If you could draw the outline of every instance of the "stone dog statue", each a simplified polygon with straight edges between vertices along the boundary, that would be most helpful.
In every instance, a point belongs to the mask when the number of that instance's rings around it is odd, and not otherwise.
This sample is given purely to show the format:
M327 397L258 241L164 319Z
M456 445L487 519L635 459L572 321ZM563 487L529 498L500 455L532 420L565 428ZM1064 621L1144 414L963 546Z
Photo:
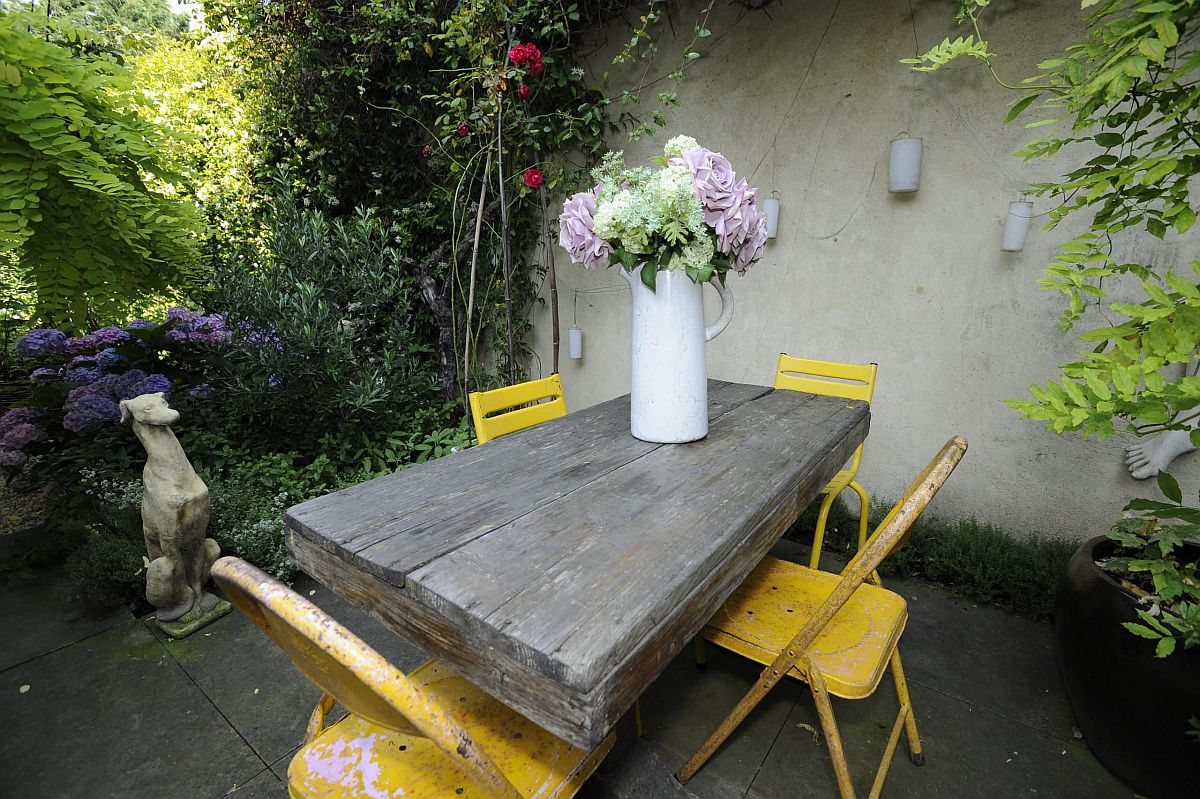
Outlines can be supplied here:
M153 393L120 402L121 421L129 422L148 455L143 473L142 517L144 538L148 553L146 599L158 609L156 617L160 627L175 637L185 636L229 611L230 604L203 590L213 563L221 555L217 542L205 536L210 516L210 501L207 487L194 470L170 427L179 419L179 412L169 407L162 393Z

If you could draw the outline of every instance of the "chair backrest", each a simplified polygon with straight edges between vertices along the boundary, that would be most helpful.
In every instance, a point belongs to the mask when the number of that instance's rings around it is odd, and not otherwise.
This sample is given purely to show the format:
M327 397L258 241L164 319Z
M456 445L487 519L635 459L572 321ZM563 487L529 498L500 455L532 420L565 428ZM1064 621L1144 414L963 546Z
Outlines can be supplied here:
M428 738L467 772L489 795L514 799L521 795L465 730L419 690L407 676L334 619L283 584L248 563L234 557L223 557L212 566L212 575L238 609L275 641L304 675L352 713L382 727Z
M842 397L846 399L872 401L878 364L852 364L796 357L780 354L773 388L795 390L826 396Z
M849 364L831 361L795 357L780 353L773 388L801 391L820 395L872 402L877 370L877 363ZM854 451L850 467L851 473L856 473L861 461L864 445L860 444Z
M504 435L536 425L546 421L566 415L567 411L562 389L560 375L556 373L549 377L484 392L472 392L468 397L478 440L481 444Z
M867 578L875 571L886 556L892 552L921 514L955 468L967 450L967 442L962 436L955 436L948 442L907 489L898 503L841 573L839 582L826 600L818 608L781 655L778 663L791 656L792 663L805 652L822 630Z

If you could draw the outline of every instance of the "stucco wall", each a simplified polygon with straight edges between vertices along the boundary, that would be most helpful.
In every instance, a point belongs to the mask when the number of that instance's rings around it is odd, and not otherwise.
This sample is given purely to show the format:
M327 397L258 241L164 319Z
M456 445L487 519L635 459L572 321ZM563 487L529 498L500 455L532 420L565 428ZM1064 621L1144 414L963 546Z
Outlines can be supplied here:
M976 64L962 64L933 75L914 76L896 60L967 30L954 28L951 3L916 0L784 0L765 15L718 2L710 26L714 32L680 88L682 107L670 112L667 132L635 144L613 140L635 164L658 152L670 134L686 133L727 156L765 195L777 190L783 199L778 238L769 243L766 257L744 278L731 278L738 309L728 330L708 346L708 371L713 378L769 385L778 352L849 361L876 361L880 367L871 431L859 479L872 494L894 498L947 437L960 432L972 443L966 460L937 500L933 513L950 518L974 516L1016 534L1088 537L1106 529L1130 496L1157 493L1152 481L1139 484L1123 468L1124 436L1101 442L1054 434L1001 405L1002 398L1021 398L1030 382L1046 380L1077 346L1057 331L1058 297L1037 288L1036 279L1068 231L1032 231L1023 253L1002 253L999 248L1006 206L1026 183L1058 176L1077 158L1027 164L1010 156L1033 132L1001 122L1014 95L996 86ZM629 391L629 292L616 271L584 271L557 251L563 342L561 369L569 408L579 409ZM1000 4L988 28L1000 74L1017 81L1082 33L1078 1ZM887 144L902 129L925 139L921 190L911 196L887 192ZM536 315L534 345L545 373L550 369L550 325L546 308ZM650 77L673 70L682 44L667 37ZM575 318L584 334L584 358L577 362L566 357L566 330ZM1200 456L1179 460L1175 473L1189 485L1200 472ZM675 18L680 32L690 32L697 4L685 2ZM1150 241L1129 246L1164 250L1147 257L1171 261L1179 248ZM601 51L592 68L628 81ZM611 38L623 42L627 30L617 25ZM707 290L711 320L716 294Z

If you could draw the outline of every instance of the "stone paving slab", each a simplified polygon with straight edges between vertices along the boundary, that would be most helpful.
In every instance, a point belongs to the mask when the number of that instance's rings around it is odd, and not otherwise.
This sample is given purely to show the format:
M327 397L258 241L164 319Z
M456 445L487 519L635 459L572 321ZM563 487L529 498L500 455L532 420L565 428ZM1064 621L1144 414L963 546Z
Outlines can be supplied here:
M155 638L135 619L112 629L0 672L0 763L4 763L3 795L17 797L160 799L167 797L208 797L259 772L266 767Z
M706 650L707 666L701 670L696 664L690 647L674 660L641 700L645 737L657 748L671 756L663 758L673 770L701 743L753 683L760 671L756 664L708 644ZM709 763L706 770L742 793L750 787L774 739L779 733L804 687L796 681L786 681L766 697Z
M124 609L96 616L82 613L65 605L68 588L66 576L61 570L15 577L0 585L0 639L6 643L0 651L0 671L130 621L134 617Z
M279 779L270 769L265 769L242 784L232 786L227 790L216 795L211 799L222 799L226 797L235 797L235 799L289 799L286 784Z
M915 799L995 799L999 797L1052 797L1056 799L1131 799L1133 793L1108 774L1081 744L1068 742L928 688L910 683L910 693L917 716L926 762L919 767L910 763L906 744L902 737L881 796ZM827 747L812 700L798 701L749 792L751 799L772 799L798 796L837 797L837 788ZM883 752L898 705L889 678L870 699L851 701L834 699L834 710L856 792L867 795Z
M886 581L884 586L903 595L909 604L909 620L900 645L908 682L925 685L967 702L980 705L1000 715L1062 738L1070 738L1074 722L1056 666L1052 625L1035 623L993 607L980 606L954 596L947 590L919 580L895 579ZM786 540L779 543L771 554L807 565L810 548ZM822 568L837 571L846 561L829 554L822 557Z
M283 651L248 619L236 611L191 636L178 640L169 638L148 618L146 628L156 635L239 734L245 738L265 764L272 764L293 752L301 742L308 717L322 692L297 671ZM336 594L304 576L292 588L307 597L407 673L427 659L423 653ZM286 776L286 761L278 774Z
M27 626L22 611L44 620L47 630L25 634L23 646L0 671L0 762L6 763L3 794L24 797L240 797L244 799L286 799L286 771L317 693L266 636L236 612L187 639L171 641L153 626L126 616L96 622L55 617L53 580L0 593L0 618L17 636ZM895 581L888 585L910 599L912 620L901 644L927 756L924 768L910 764L902 744L882 796L965 799L1019 796L1101 799L1133 796L1071 736L1071 718L1054 667L1050 628L953 598L944 590L919 582ZM810 728L820 729L807 688L793 679L782 682L685 789L670 776L751 686L760 667L709 644L707 670L696 668L690 647L675 660L641 700L647 737L641 741L622 728L619 745L579 794L582 799L795 799L837 796L824 741L814 741ZM834 702L856 786L865 795L896 710L889 676L871 699ZM295 587L407 672L425 660L424 654L363 612L306 577ZM786 543L777 554L804 562L806 551Z

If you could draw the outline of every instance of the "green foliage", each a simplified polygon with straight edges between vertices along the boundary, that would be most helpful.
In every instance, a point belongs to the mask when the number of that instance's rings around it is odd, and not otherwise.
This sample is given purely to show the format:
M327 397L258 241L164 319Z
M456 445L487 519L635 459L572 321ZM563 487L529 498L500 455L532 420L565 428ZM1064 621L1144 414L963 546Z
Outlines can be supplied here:
M1192 364L1170 380L1160 372L1164 367L1195 362L1200 349L1200 285L1170 265L1123 262L1113 257L1116 243L1142 231L1160 239L1186 234L1196 224L1197 204L1192 194L1200 168L1200 89L1200 39L1196 35L1197 1L1082 0L1082 8L1091 7L1086 40L1039 64L1040 74L1025 81L1008 120L1034 107L1059 115L1028 126L1057 125L1055 132L1028 143L1020 153L1025 159L1045 158L1080 145L1089 153L1103 150L1059 180L1035 185L1035 192L1059 202L1050 214L1049 230L1078 213L1087 220L1087 229L1063 244L1057 258L1047 266L1040 285L1067 298L1060 325L1067 331L1081 321L1088 306L1103 306L1114 287L1140 292L1144 301L1107 305L1120 319L1081 333L1079 339L1094 347L1063 367L1060 378L1030 389L1033 400L1008 401L1009 405L1058 432L1079 430L1102 439L1116 432L1115 419L1122 419L1138 434L1188 427L1200 414L1200 378ZM1132 553L1109 560L1105 568L1141 587L1151 605L1141 613L1144 624L1128 625L1133 633L1159 641L1158 655L1169 655L1178 639L1194 646L1200 624L1194 565L1180 564L1176 548L1184 538L1197 535L1200 512L1180 505L1181 493L1170 476L1160 476L1160 486L1174 505L1136 499L1110 536ZM979 40L979 17L989 4L983 0L960 0L959 21L969 20ZM947 62L945 50L926 58L933 69ZM1190 270L1200 276L1200 261L1191 261Z
M551 4L528 0L503 4L488 0L448 3L438 0L360 0L336 5L314 2L263 4L253 0L211 0L204 5L209 25L231 34L248 83L262 90L255 145L267 170L284 167L299 199L334 216L350 216L356 208L369 209L387 225L396 225L405 277L420 282L424 340L430 345L429 360L436 363L443 400L452 400L468 388L484 388L516 379L527 357L528 315L546 267L535 249L549 223L544 217L545 193L574 182L579 155L588 160L604 149L604 134L636 123L628 114L609 120L609 101L585 80L578 56L582 32L623 3ZM541 56L537 68L508 59L512 46L535 43ZM536 168L546 180L541 189L527 188L522 177ZM484 210L479 241L473 234L481 188Z
M70 601L93 610L102 610L125 604L133 604L145 591L145 549L140 518L141 484L129 471L106 466L80 469L78 488L82 490L69 499L70 519L57 520L69 529L56 531L75 547L65 564L70 586Z
M1195 224L1198 209L1190 188L1200 170L1199 93L1194 86L1200 74L1200 44L1195 35L1196 3L1192 0L1150 3L1116 0L1099 3L1083 0L1083 8L1091 7L1086 40L1039 64L1040 74L1025 81L1009 120L1034 107L1058 116L1029 125L1057 124L1057 131L1032 141L1019 152L1026 159L1049 157L1074 146L1103 151L1059 180L1034 185L1036 193L1054 199L1048 230L1077 213L1088 219L1087 229L1063 244L1057 258L1046 267L1042 287L1062 293L1068 303L1061 318L1064 330L1075 326L1090 305L1103 305L1115 286L1129 282L1145 296L1145 302L1109 304L1109 310L1127 320L1086 331L1079 338L1095 349L1082 353L1084 360L1064 364L1062 377L1043 388L1031 386L1032 399L1008 403L1059 432L1078 429L1101 438L1115 433L1114 417L1127 420L1138 434L1186 426L1200 400L1200 383L1191 370L1173 381L1160 375L1161 367L1194 359L1200 339L1200 289L1171 266L1124 262L1114 257L1114 245L1138 230L1159 238L1187 233ZM979 19L989 3L961 0L959 15L979 32ZM931 70L964 53L940 47L925 56Z
M953 41L948 37L925 53L918 57L901 59L901 63L912 64L914 72L933 72L955 59L966 56L975 58L989 64L995 54L989 51L987 41L976 41L974 34L966 37L957 37Z
M1011 612L1039 621L1049 620L1052 616L1056 589L1067 562L1077 547L1076 543L1059 539L1039 539L1019 537L973 519L947 520L925 515L916 522L905 545L894 552L883 563L879 571L883 577L919 577L947 587L956 595L973 601L991 604ZM857 544L857 521L849 518L839 499L830 512L824 546L826 552L853 555ZM806 534L811 538L819 505L819 501L808 508L789 535L800 539ZM872 502L870 509L871 530L875 528L890 509L890 502Z
M229 36L204 30L170 39L159 38L153 47L130 58L132 77L148 104L144 116L172 133L161 142L162 153L176 168L183 181L180 191L195 201L207 221L206 250L210 259L220 259L230 250L255 240L259 231L259 190L254 181L259 159L253 139L254 120L260 102L259 93L249 84Z
M34 0L0 0L0 8L10 9L27 8L33 13L45 16L48 10L56 22L97 34L101 41L127 50L139 42L152 41L160 35L177 36L186 32L188 25L187 17L173 12L168 0L54 0L50 2Z
M94 611L101 611L124 605L135 606L145 592L145 547L139 527L90 531L81 545L66 560L66 572L69 586L68 601Z
M1049 381L1045 387L1030 386L1034 399L1006 403L1033 419L1045 420L1056 432L1080 429L1101 439L1115 433L1114 416L1136 421L1135 431L1143 433L1184 426L1200 415L1200 379L1194 367L1188 367L1200 345L1200 283L1170 271L1160 278L1150 277L1142 284L1147 299L1140 303L1113 303L1110 310L1126 318L1121 323L1093 329L1079 337L1096 347L1082 353L1084 359L1062 365L1063 376L1058 381ZM1184 363L1184 374L1170 381L1160 372L1164 367ZM1190 264L1193 278L1200 274L1200 260Z
M1118 555L1104 560L1103 567L1109 572L1121 578L1122 584L1139 598L1138 614L1143 623L1128 622L1123 625L1132 633L1156 642L1156 656L1166 657L1175 651L1180 642L1185 649L1200 645L1200 575L1194 553L1189 557L1183 547L1186 541L1200 541L1200 508L1183 505L1180 486L1170 474L1160 473L1158 477L1159 486L1168 502L1136 499L1127 504L1125 517L1109 532L1108 537L1118 545Z
M402 227L387 224L372 212L360 209L347 219L331 219L319 211L302 209L286 187L269 209L266 253L250 252L218 267L211 303L224 310L234 334L219 375L213 379L223 407L246 441L256 446L271 446L279 440L304 452L315 451L318 439L334 430L344 437L398 428L421 409L438 403L437 381L427 343L429 326L415 278L406 272L395 238L403 238Z
M33 283L37 297L34 315L43 322L82 329L90 317L127 318L149 303L182 290L194 280L196 215L190 204L173 195L179 177L166 168L160 154L163 138L155 126L143 117L144 101L131 83L129 73L113 60L88 54L79 33L24 14L9 12L0 17L0 200L0 253L17 252L20 272Z
M236 555L251 562L280 579L288 580L297 570L288 558L284 538L283 514L290 506L340 487L340 481L329 459L322 456L302 467L294 453L272 453L233 465L221 474L200 474L209 486L212 508L209 535L217 540L223 553Z

